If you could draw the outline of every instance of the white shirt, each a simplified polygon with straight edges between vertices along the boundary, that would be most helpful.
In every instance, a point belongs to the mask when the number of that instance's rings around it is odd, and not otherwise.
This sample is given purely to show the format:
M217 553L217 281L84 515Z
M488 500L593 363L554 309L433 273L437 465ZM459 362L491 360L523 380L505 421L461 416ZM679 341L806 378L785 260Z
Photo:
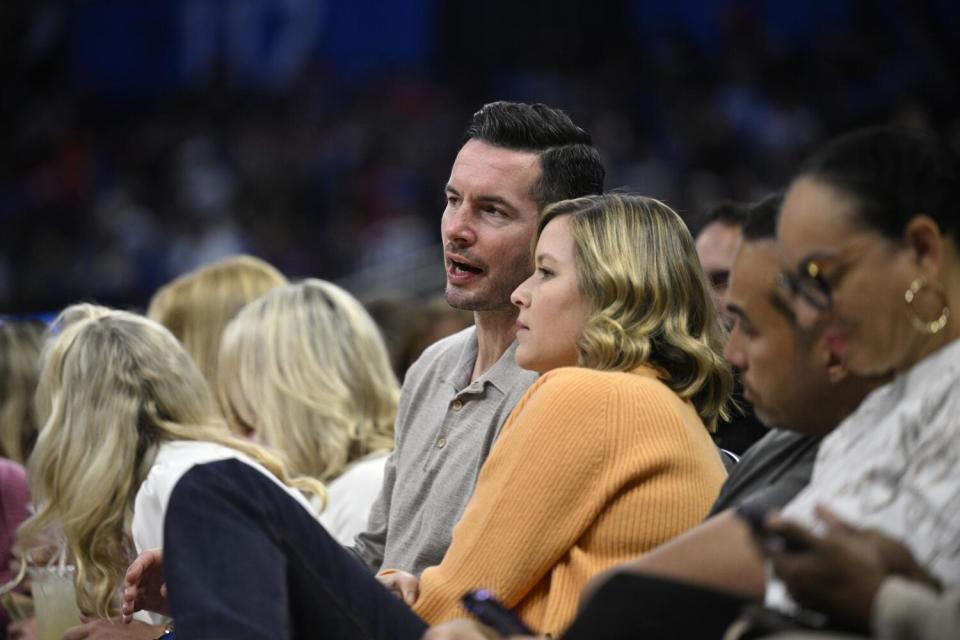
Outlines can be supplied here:
M338 477L327 486L327 505L320 517L320 521L328 531L337 541L346 546L352 544L356 536L366 530L371 508L379 494L383 481L385 466L390 451L375 451L353 463Z
M813 508L821 503L855 526L879 529L909 546L919 563L939 577L948 586L960 586L960 340L953 341L875 391L821 443L809 485L783 510L783 516L817 529ZM787 611L795 607L782 582L774 577L768 582L767 604Z
M131 528L133 540L138 553L163 546L163 525L166 509L175 485L193 466L226 459L236 459L253 467L268 477L316 517L316 512L300 492L284 485L261 465L237 450L211 442L185 441L172 441L160 445L154 462L146 478L141 485L135 498L134 511Z

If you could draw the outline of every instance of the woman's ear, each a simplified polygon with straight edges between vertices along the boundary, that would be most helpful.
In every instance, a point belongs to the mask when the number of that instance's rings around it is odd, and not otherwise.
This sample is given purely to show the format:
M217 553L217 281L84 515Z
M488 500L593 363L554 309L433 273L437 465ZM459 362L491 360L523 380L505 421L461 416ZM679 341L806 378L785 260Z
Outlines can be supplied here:
M944 257L944 237L938 224L929 216L921 214L914 217L907 223L903 233L903 239L908 249L912 252L915 262L921 273L929 279L934 279L942 272Z

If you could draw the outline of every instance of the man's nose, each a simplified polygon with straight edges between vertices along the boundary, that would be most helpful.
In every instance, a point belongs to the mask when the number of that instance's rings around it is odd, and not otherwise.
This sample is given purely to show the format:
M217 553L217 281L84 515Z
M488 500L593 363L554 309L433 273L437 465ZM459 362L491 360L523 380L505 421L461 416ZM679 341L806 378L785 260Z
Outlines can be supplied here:
M456 210L448 211L445 215L442 229L445 242L452 242L459 245L470 245L475 243L476 239L476 234L472 222L472 218L467 206L462 204Z
M727 362L741 370L745 370L747 367L746 359L742 347L740 337L740 332L738 328L734 327L730 332L727 342L724 348L723 355Z
M793 309L797 325L801 329L807 331L814 329L823 318L823 312L812 305L801 296L795 296L792 302L792 309Z

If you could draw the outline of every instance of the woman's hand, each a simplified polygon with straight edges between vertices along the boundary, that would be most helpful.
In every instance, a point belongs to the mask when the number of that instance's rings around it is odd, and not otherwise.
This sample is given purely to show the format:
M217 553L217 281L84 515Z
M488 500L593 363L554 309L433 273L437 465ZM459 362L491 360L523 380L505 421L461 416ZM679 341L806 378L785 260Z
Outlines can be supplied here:
M121 609L123 622L130 623L134 612L142 609L168 615L167 594L163 577L161 549L152 549L143 552L135 559L126 572Z
M917 580L917 576L930 577L916 563L907 549L900 543L876 531L857 528L844 522L827 509L818 506L817 515L827 526L826 533L821 537L798 525L778 517L768 519L765 526L766 530L781 536L793 544L794 549L766 550L775 572L784 582L794 599L802 605L853 625L860 630L868 630L874 597L885 579L891 574L900 573Z
M375 577L388 589L400 598L409 606L413 606L418 598L419 594L419 579L415 576L406 572L395 570L389 570L386 572L382 572Z

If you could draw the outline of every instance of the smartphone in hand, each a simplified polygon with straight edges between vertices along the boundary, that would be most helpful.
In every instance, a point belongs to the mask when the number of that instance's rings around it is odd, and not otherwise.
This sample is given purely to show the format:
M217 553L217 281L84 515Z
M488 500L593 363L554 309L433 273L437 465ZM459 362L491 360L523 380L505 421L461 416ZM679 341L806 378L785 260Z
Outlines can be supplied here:
M804 542L766 529L765 522L768 511L750 503L741 503L735 510L736 515L742 519L749 527L754 536L765 550L773 552L779 552L783 551L796 552L807 550L809 546Z
M534 635L533 631L528 628L515 614L494 598L492 594L486 589L479 589L466 593L461 600L463 606L479 621L504 636L515 635Z

